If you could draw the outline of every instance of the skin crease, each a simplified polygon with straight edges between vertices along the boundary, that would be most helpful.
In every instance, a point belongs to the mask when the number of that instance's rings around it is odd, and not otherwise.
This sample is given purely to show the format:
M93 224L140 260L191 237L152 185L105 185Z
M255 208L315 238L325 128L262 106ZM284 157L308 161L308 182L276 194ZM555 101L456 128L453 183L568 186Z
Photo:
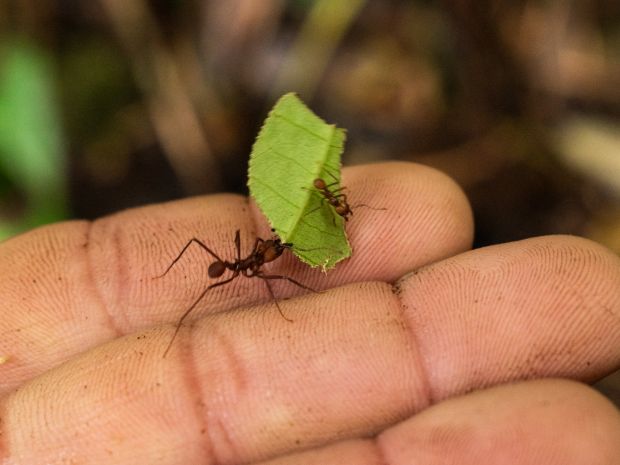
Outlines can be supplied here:
M395 163L345 169L344 182L351 191L351 204L363 203L387 209L383 211L357 210L346 227L356 254L328 275L301 266L288 252L265 268L272 274L285 274L324 293L307 293L287 283L273 283L281 305L293 324L280 317L260 279L239 278L209 295L184 325L167 358L161 357L182 311L210 282L206 271L213 260L196 247L164 278L157 278L191 236L200 238L224 258L232 259L234 230L241 229L242 251L248 251L257 235L269 238L269 229L254 205L235 195L208 196L130 210L90 223L76 221L43 227L0 244L0 356L8 359L0 367L0 464L130 464L240 463L469 464L616 464L620 462L620 415L615 407L584 384L620 367L620 259L588 240L565 236L542 237L470 251L473 229L470 207L460 189L443 174L415 164Z

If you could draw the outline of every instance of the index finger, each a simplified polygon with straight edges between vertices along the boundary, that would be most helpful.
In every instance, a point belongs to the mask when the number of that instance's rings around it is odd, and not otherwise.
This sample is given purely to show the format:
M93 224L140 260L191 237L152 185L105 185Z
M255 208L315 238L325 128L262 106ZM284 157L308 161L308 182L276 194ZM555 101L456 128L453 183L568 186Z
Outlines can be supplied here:
M114 338L149 326L176 321L209 281L207 269L212 259L193 247L164 279L152 279L162 273L190 237L198 237L224 257L233 257L233 238L235 230L241 230L242 250L248 250L256 236L267 237L268 225L254 206L250 207L244 197L233 195L219 195L195 198L129 210L92 222L67 222L41 228L8 241L0 246L0 291L3 295L0 325L0 355L8 356L8 361L0 366L0 394L75 354ZM345 169L343 178L351 193L351 204L362 203L384 207L386 211L358 210L347 226L354 253L354 257L326 276L317 270L308 270L289 255L268 268L271 273L288 275L310 287L326 288L349 282L368 280L392 281L412 269L470 248L473 228L471 212L462 191L446 176L430 168L407 163L391 163ZM214 290L201 304L193 317L269 300L263 282L241 278ZM292 286L277 285L277 297L286 297L300 291Z

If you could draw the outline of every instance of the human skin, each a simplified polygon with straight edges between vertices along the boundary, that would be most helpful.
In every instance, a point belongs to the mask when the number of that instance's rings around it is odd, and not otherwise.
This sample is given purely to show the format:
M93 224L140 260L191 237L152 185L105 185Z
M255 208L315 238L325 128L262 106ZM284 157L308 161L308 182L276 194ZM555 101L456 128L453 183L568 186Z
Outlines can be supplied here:
M248 251L256 237L269 238L269 228L258 209L244 197L233 195L207 196L129 210L93 222L75 221L43 227L0 244L0 451L1 464L169 464L214 463L405 465L450 464L610 464L620 464L620 412L586 384L620 368L620 260L606 249L582 238L549 235L470 251L474 226L467 198L449 178L429 168L413 164L393 163L345 169L342 182L349 187L351 204L362 203L387 209L383 211L358 208L346 226L355 255L327 275L299 263L288 251L264 270L289 276L322 292L310 293L287 282L272 282L281 307L292 323L280 317L261 279L241 277L209 292L185 323L167 356L163 357L180 315L206 286L213 283L206 273L212 258L194 245L166 276L157 278L190 238L198 237L224 258L232 259L234 230L241 230L242 251Z

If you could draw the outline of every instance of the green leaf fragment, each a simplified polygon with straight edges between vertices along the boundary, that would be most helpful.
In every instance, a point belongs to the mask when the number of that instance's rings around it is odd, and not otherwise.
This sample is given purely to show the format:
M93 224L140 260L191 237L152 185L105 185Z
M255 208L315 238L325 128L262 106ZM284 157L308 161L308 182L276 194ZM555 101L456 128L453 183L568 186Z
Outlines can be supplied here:
M319 266L326 270L334 267L336 263L350 256L352 251L344 230L344 221L324 199L320 192L313 185L313 181L318 178L324 179L332 192L338 190L340 181L340 157L344 147L345 131L323 121L307 108L295 94L290 93L281 97L269 114L256 140L250 157L248 183L250 193L281 239L293 244L292 250L302 261L314 267Z

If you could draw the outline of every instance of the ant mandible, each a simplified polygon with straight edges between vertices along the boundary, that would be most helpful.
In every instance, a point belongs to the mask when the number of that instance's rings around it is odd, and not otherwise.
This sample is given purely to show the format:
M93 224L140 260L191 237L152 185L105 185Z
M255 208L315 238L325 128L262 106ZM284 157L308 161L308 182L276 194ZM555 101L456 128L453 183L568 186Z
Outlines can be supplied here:
M249 255L242 260L240 250L240 233L238 229L235 234L235 241L236 257L234 261L230 262L221 258L200 240L193 237L183 248L179 254L171 263L163 274L157 277L164 277L178 261L192 243L195 243L216 259L208 268L208 278L217 278L221 276L228 270L233 272L231 277L222 281L209 285L185 312L178 321L173 337L164 353L164 358L170 349L184 321L209 290L229 283L240 275L250 278L255 277L263 279L272 298L281 316L289 322L293 321L285 316L267 280L276 279L284 279L302 288L314 292L318 292L287 276L281 275L269 275L264 273L261 268L266 263L276 260L286 249L290 249L293 244L289 243L283 243L280 238L276 236L267 240L257 238Z

